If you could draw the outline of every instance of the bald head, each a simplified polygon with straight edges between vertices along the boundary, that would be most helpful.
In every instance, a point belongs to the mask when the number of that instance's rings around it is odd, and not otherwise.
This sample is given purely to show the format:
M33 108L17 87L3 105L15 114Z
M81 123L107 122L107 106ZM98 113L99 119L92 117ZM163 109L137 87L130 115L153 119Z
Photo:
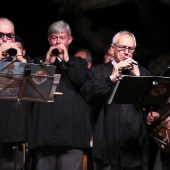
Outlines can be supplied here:
M1 16L0 21L0 32L2 35L7 34L15 34L15 30L14 25L9 19L5 18L2 18ZM16 40L13 38L9 40L5 37L1 38L0 39L0 43L7 42L13 42Z
M14 33L14 24L12 23L13 22L6 18L0 18L0 32L6 33L10 33L8 32L13 33Z

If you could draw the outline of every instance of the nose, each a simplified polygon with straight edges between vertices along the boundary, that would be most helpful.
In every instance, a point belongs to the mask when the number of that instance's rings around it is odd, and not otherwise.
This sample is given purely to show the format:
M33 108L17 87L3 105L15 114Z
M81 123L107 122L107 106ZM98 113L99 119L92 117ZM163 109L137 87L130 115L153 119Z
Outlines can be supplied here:
M7 42L7 38L5 34L2 39L3 42Z
M128 48L127 47L124 51L125 54L128 54L129 52Z
M57 39L56 43L59 44L60 44L60 38L57 38Z
M125 51L129 51L128 46L127 48L126 46Z

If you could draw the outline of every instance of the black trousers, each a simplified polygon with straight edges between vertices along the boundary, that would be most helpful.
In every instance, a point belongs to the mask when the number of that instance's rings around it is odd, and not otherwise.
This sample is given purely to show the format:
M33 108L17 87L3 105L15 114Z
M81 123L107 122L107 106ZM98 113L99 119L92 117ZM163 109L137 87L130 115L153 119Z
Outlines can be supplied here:
M119 164L115 165L111 165L103 163L102 159L95 158L94 161L94 170L148 170L148 164L144 164L140 166L134 167L123 167Z
M71 170L82 170L83 164L83 155L84 151L80 149L74 148L64 147L46 146L45 147L39 148L33 151L35 153L33 154L32 155L32 161L30 158L31 163L29 163L30 170Z

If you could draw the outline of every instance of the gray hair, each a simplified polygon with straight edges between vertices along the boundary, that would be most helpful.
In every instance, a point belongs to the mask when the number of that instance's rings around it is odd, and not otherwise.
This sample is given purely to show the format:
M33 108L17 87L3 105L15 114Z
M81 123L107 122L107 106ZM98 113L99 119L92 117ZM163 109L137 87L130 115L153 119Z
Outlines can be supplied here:
M85 52L86 54L86 61L88 62L92 62L93 60L91 52L87 49L83 48L81 49L79 49L75 51L75 54L79 52Z
M61 20L56 22L55 22L52 24L50 26L48 30L48 35L52 34L50 33L53 32L58 32L56 33L66 32L68 36L71 36L71 28L70 27L65 21Z
M124 30L122 31L121 31L115 34L113 38L112 39L112 44L116 44L119 36L125 34L127 34L131 36L134 40L135 44L135 49L137 44L136 43L136 39L133 33L132 33L128 31Z

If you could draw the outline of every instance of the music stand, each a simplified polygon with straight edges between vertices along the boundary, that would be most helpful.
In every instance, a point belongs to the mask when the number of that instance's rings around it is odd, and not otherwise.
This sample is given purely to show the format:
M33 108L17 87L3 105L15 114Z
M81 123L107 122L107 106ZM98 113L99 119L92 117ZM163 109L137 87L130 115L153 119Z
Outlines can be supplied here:
M57 90L61 74L55 74L56 66L51 65L37 64L32 64L32 63L27 66L27 70L30 70L30 74L25 76L22 82L21 89L20 88L19 98L20 100L24 100L36 102L50 102L54 101L54 99L55 91Z
M18 99L18 97L20 89L24 75L26 63L18 62L0 62L0 99L5 99L9 100Z
M108 101L108 104L114 103L119 104L129 104L133 103L150 104L168 104L168 100L170 96L170 77L156 76L132 76L124 75L121 80L117 81L114 89Z
M54 100L54 96L58 87L59 82L60 78L60 74L55 74L56 66L51 65L37 64L30 63L14 62L0 62L0 99L13 100L20 100L18 101L24 100L36 102L49 102L47 101L53 102Z

